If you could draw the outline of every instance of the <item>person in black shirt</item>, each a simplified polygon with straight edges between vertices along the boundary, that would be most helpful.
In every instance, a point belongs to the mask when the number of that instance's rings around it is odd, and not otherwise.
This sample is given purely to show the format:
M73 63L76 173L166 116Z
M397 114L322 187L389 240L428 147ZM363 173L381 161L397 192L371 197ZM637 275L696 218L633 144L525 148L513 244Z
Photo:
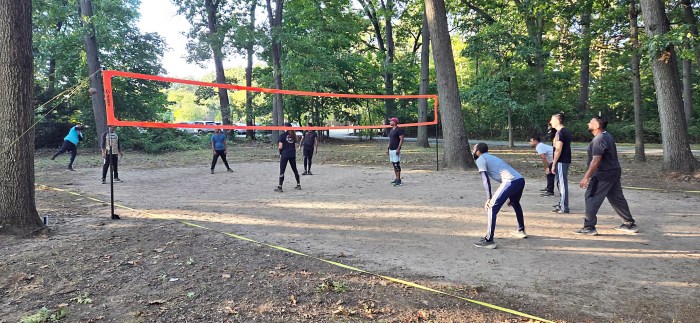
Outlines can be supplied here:
M557 177L560 191L560 199L559 203L552 212L557 213L569 213L568 169L571 163L571 146L572 136L570 131L564 126L565 118L564 113L558 113L551 116L550 123L553 128L557 130L554 141L554 151L552 171Z
M304 166L304 171L301 175L313 175L311 169L313 154L317 152L319 143L317 133L313 130L309 130L304 133L301 143L301 146L303 146ZM313 123L308 123L308 126L313 126Z
M396 186L402 186L401 176L400 178L401 173L400 160L401 148L404 141L404 130L398 126L398 118L391 118L390 123L391 129L389 133L389 145L387 149L387 153L393 166L395 175L395 180L391 182Z
M596 235L597 213L606 196L614 211L623 219L623 224L615 229L636 234L638 230L621 187L621 169L617 154L616 145L614 139L606 130L608 121L599 117L594 117L588 124L588 128L594 136L588 148L588 169L578 186L585 189L585 214L584 227L573 232L579 234Z
M296 145L297 139L295 130L291 129L279 135L278 142L278 147L280 155L280 169L279 182L278 187L273 191L279 192L283 192L282 186L284 181L284 175L288 162L294 174L297 184L295 189L299 190L301 189L300 182L300 177L296 165ZM291 123L286 123L285 127L292 127Z

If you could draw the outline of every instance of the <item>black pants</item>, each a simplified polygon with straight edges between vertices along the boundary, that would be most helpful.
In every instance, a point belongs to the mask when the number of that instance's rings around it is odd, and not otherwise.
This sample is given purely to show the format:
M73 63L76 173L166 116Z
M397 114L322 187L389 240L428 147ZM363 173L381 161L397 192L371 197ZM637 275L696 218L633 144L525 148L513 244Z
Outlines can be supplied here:
M280 169L279 182L279 186L283 186L282 185L284 181L284 175L287 165L288 162L291 167L291 168L294 173L296 181L299 186L300 182L300 178L296 165L296 157L294 156L290 157L286 157L282 156L280 160Z
M597 213L605 198L607 198L612 207L623 220L627 224L634 223L635 221L632 216L627 202L622 190L620 177L612 178L602 181L595 176L590 179L585 195L585 215L584 226L588 228L595 228L597 221Z
M226 158L226 154L225 150L216 150L215 149L216 153L213 157L211 165L211 170L215 170L214 169L217 163L219 157L221 157L222 160L227 169L230 169L229 165Z
M102 172L102 179L105 180L111 162L114 176L114 178L119 178L118 173L118 155L116 154L107 154L105 158L103 159L104 161Z
M64 153L68 150L71 154L70 160L68 166L70 168L71 168L77 154L77 146L71 142L67 140L64 140L62 147L53 155L53 158Z
M547 183L546 189L548 193L554 193L554 184L556 175L550 172L550 173L546 175ZM551 171L552 164L553 163L549 163L549 168Z
M306 171L310 171L311 169L313 155L314 151L314 147L305 147L303 148L304 162L304 170Z

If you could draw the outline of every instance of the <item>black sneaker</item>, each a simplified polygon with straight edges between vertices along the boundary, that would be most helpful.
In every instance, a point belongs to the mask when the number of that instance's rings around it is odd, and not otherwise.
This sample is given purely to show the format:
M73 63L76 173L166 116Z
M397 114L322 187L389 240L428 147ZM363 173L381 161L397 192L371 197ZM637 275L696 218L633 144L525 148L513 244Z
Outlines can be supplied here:
M594 228L583 227L579 229L574 231L574 233L578 234L585 235L597 236L598 234L597 230Z
M113 181L114 182L121 182L123 181L118 178L114 178Z
M540 192L546 192L549 190L546 188L542 188L544 189L540 189Z
M308 170L307 175L313 175L313 174L310 170L309 172Z
M69 166L68 165L67 170L72 171L73 171L75 170L71 167L73 166Z
M104 177L102 180L102 184L107 184L106 180Z
M228 167L227 172L233 172L233 171L230 167L229 169Z
M114 214L111 216L112 221L113 220L120 220L120 217L118 215Z
M394 186L396 187L398 186L402 186L402 181L400 180L398 180L394 182Z
M56 156L57 155L51 155L53 156L49 159L54 160L55 160Z
M278 186L278 187L273 190L276 192L283 192L282 186Z
M483 238L479 241L474 243L474 246L482 248L493 249L495 249L497 246L495 242L496 241L488 241Z
M302 189L300 185L301 184L297 184L295 187L296 190L301 190Z
M308 173L309 172L305 171L300 175L307 175Z
M214 174L215 173L213 169L211 169L210 172L212 174Z
M555 196L554 195L554 193L552 192L545 192L540 195L543 197Z
M391 184L395 184L397 181L395 178L392 182L391 180Z
M617 227L615 227L615 230L622 231L630 233L638 233L638 228L636 224L635 223L631 223L629 224L623 223L623 224Z
M562 210L560 208L556 208L552 210L551 213L565 214L569 214L571 212Z

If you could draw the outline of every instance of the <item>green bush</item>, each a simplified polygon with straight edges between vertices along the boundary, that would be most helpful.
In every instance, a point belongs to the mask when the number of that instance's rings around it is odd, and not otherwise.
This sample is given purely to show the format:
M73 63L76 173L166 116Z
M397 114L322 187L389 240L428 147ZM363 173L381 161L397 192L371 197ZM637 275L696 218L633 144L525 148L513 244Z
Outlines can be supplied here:
M132 127L126 127L117 129L120 139L122 149L136 150L148 153L160 153L193 149L205 148L209 142L209 136L205 135L195 136L176 129L151 128L146 130Z

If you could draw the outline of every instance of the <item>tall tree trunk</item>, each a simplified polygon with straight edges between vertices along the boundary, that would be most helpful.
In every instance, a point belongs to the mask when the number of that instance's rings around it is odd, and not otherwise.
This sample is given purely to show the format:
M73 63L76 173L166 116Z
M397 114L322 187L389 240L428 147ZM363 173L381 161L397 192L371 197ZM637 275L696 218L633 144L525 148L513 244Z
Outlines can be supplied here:
M426 14L430 31L433 54L436 70L439 102L443 132L444 150L444 163L445 167L468 169L475 166L473 158L471 154L463 118L453 54L447 22L446 10L444 0L425 0Z
M393 37L393 26L392 19L394 12L393 0L387 0L386 6L383 11L385 15L385 28L386 50L386 54L384 58L384 70L385 94L390 95L394 95L394 84L393 86L394 78L393 67L395 52L395 47ZM385 121L388 122L388 118L397 116L395 99L385 99Z
M543 14L540 12L545 9L536 10L529 1L524 2L521 0L514 0L518 9L523 16L529 38L535 46L534 51L528 63L530 67L534 68L537 75L537 80L543 85L545 77L544 71L545 69L545 60L546 54L543 49L543 37L544 23ZM547 87L543 86L538 86L537 97L538 104L543 105L546 100L544 89Z
M629 7L630 28L631 50L631 64L634 112L635 136L635 160L639 162L646 162L644 143L644 132L641 103L642 99L640 72L640 65L638 31L638 10L636 0L629 0Z
M283 0L275 0L275 4L274 15L270 0L266 0L267 5L268 17L270 22L271 36L272 41L271 50L273 65L274 89L283 89L281 70L281 43L279 33L281 28L283 8ZM274 94L273 99L273 104L272 117L274 125L284 125L283 98L281 94ZM279 134L279 131L272 131L274 141Z
M682 60L683 80L682 84L683 88L683 94L684 112L687 126L691 126L690 125L692 119L693 105L693 96L692 69L692 62L689 60Z
M683 109L683 103L681 92L680 79L678 73L678 64L674 46L671 44L663 50L657 53L652 53L654 57L651 64L657 96L657 101L661 123L663 152L663 164L665 169L673 171L692 172L696 165L696 161L690 149L687 133L687 127ZM645 23L647 35L651 37L667 34L670 30L669 21L664 10L664 4L662 0L640 0Z
M93 19L93 8L91 0L79 0L79 11L81 18L81 23L85 26L86 33L84 36L84 44L88 68L88 72L90 76L90 87L96 89L96 94L91 95L92 106L95 120L96 138L96 142L99 142L101 134L107 131L106 112L106 105L104 97L104 89L100 73L97 73L101 68L99 60L99 50L97 44Z
M580 67L580 82L579 87L580 93L578 107L579 111L584 112L587 110L589 97L590 69L590 56L591 34L591 16L593 4L593 0L583 0L583 10L581 14L581 35L582 41L580 55L581 64Z
M34 177L34 131L30 130L34 121L33 100L32 7L32 1L0 0L0 146L4 155L0 159L0 221L0 233L19 234L30 232L44 225L38 215L35 204Z
M419 94L424 95L428 93L429 83L429 66L430 44L430 36L427 18L424 8L421 36L422 40L421 50L420 73L420 79ZM428 126L419 126L417 132L417 146L426 148L430 147L428 139ZM418 104L418 122L427 122L428 104L428 99L419 99Z
M253 0L251 3L249 27L248 26L249 38L247 39L246 50L247 59L246 74L246 87L252 87L252 75L254 52L254 41L252 35L255 29L255 25L256 17L255 13L257 5L257 0ZM253 126L253 110L252 106L253 98L253 92L249 91L246 91L246 126ZM254 130L246 130L246 137L251 140L255 140L255 135Z
M684 18L685 22L689 25L690 32L693 36L697 38L699 36L698 31L697 23L697 19L693 11L691 0L682 0L682 4L684 7ZM696 59L696 63L700 69L700 44L696 44L694 50L695 55Z
M215 73L216 83L222 84L226 83L226 79L223 64L222 42L217 34L217 5L211 0L205 0L204 2L207 15L207 24L209 31L208 35L210 39L209 43L210 45L215 66ZM224 88L218 88L218 94L222 118L222 122L225 126L231 124L228 91Z
M693 117L692 92L692 64L688 61L683 61L684 81L683 88L684 98L684 107L687 125L690 126ZM698 34L697 20L693 10L691 0L682 0L682 4L684 8L684 20L689 27L690 33L697 39L699 35ZM695 44L694 49L695 58L699 68L700 68L700 44Z

